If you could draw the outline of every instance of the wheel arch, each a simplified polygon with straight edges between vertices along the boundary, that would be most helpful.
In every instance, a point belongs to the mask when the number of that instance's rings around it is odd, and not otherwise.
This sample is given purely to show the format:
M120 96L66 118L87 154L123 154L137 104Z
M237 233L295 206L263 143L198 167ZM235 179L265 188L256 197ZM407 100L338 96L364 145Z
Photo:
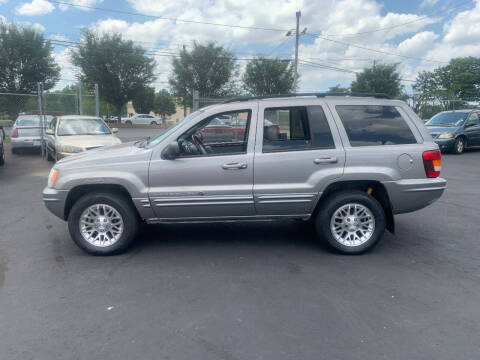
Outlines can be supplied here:
M392 233L394 233L395 227L393 212L393 210L387 190L381 182L372 180L349 180L347 181L340 181L329 184L322 193L315 207L313 214L316 214L320 209L323 203L328 197L334 193L349 190L358 190L364 192L378 201L381 205L385 212L387 222L385 227Z
M136 207L129 192L124 186L117 184L85 184L83 185L79 185L71 189L69 192L65 202L64 213L64 220L67 220L70 212L75 202L83 196L89 193L96 192L104 192L109 193L120 194L129 201L132 206L140 219L140 216Z

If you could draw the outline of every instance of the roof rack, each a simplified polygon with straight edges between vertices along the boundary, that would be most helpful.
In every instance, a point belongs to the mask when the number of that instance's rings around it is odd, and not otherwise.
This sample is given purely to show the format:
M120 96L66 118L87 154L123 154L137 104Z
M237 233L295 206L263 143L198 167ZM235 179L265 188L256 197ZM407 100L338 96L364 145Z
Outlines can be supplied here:
M391 99L391 97L385 94L381 93L359 93L355 92L349 93L338 92L318 93L312 92L314 93L296 93L286 94L266 95L260 96L242 97L234 98L224 101L224 103L228 103L245 101L275 98L301 97L312 96L319 98L320 97L334 96L357 97L370 97L382 99Z

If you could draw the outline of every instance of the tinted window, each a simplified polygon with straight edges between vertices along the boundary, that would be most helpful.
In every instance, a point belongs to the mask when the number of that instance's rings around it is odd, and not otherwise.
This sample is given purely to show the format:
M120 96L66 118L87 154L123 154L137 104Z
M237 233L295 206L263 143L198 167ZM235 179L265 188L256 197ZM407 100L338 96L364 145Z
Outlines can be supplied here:
M339 105L335 107L346 131L352 146L368 146L383 145L406 144L416 143L416 139L405 121L395 107L391 106L363 105Z
M473 124L478 125L480 122L479 123L479 118L477 113L474 113L470 114L467 120L469 124Z
M237 111L219 114L214 115L202 121L188 130L178 138L181 155L186 156L200 156L221 155L245 153L247 149L248 135L249 125L252 111L246 110ZM238 123L244 124L236 126L231 125ZM224 122L227 118L231 123Z
M327 120L321 106L312 106L310 107L270 108L266 109L264 115L264 129L263 152L303 150L318 148L334 148L334 143Z

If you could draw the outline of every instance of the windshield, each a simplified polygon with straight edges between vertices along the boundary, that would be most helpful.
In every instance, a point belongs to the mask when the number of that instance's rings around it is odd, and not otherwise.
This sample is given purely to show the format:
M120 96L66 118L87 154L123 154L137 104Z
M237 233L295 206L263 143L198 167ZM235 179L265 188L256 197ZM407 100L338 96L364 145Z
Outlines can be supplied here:
M16 122L16 126L18 127L22 126L27 127L40 127L41 125L41 121L40 116L27 116L23 117L24 116L17 118ZM48 125L52 117L50 116L45 116L45 126L49 126Z
M465 120L468 114L467 112L443 112L445 113L440 113L431 118L426 124L426 126L461 126Z
M111 134L111 132L107 125L100 119L95 119L87 118L81 119L66 119L60 120L58 127L57 134L59 136L86 135L107 135Z
M146 146L147 148L151 148L155 146L160 143L160 142L171 134L177 129L190 121L203 112L203 111L199 110L195 112L194 112L187 116L184 120L180 122L175 126L173 127L163 134L155 138L148 142Z

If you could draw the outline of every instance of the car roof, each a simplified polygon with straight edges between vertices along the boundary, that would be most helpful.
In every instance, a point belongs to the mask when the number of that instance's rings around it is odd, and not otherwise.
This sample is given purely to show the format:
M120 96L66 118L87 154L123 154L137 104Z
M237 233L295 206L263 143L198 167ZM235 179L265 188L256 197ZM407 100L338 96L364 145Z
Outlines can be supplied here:
M66 115L57 117L59 120L67 120L84 119L101 119L98 117L94 116L76 115Z
M461 112L465 112L480 111L480 109L460 109L458 110L450 110L440 112L442 113L446 113Z

